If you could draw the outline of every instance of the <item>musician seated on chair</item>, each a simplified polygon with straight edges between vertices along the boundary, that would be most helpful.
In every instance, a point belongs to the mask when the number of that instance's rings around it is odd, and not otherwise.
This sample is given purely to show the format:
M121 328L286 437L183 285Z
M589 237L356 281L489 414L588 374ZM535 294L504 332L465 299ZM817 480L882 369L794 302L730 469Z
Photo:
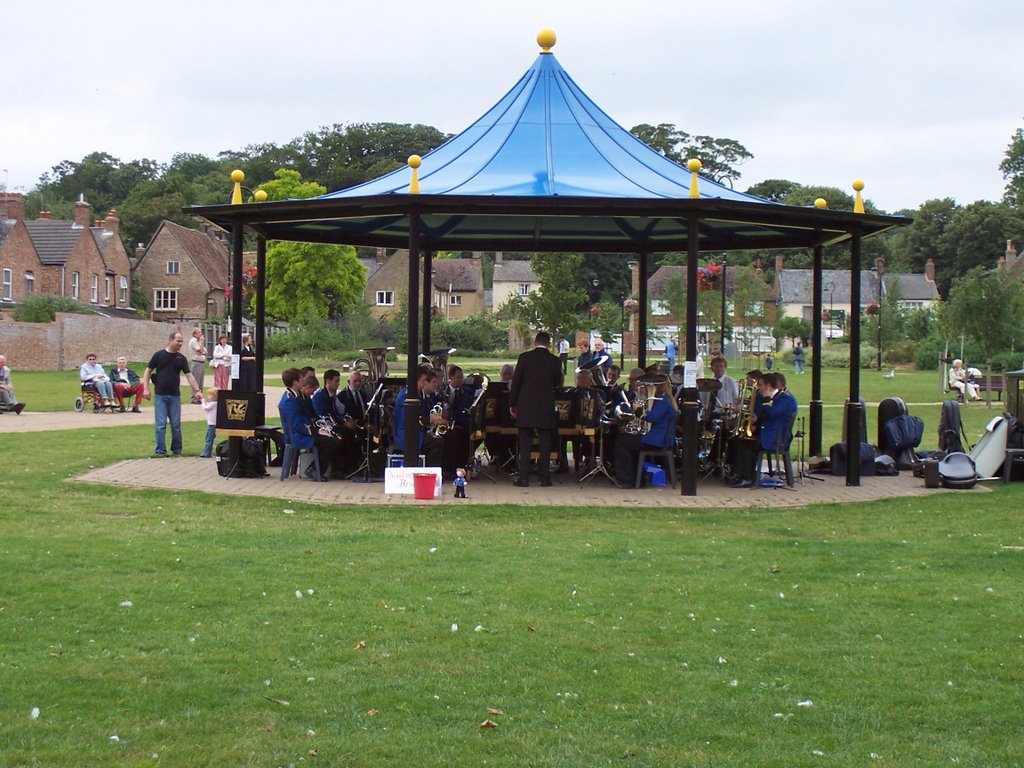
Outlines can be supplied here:
M761 450L769 451L788 450L792 435L785 434L791 418L797 411L797 402L794 396L786 390L786 381L783 374L776 372L768 372L763 375L758 384L758 393L761 397L761 402L753 417L757 426L755 439L748 440L742 439L737 442L733 476L728 483L735 488L753 487L756 481L758 471L757 458Z
M440 378L435 370L427 366L421 366L418 375L417 387L419 403L417 418L419 452L425 455L426 466L441 467L443 458L444 442L440 431L447 429L447 416L443 411L443 405L438 396ZM405 404L408 396L407 387L403 387L396 398L394 407L395 447L397 451L404 452L405 440ZM409 466L417 466L418 458L406 463Z
M448 419L447 429L443 437L444 446L442 463L443 475L447 478L454 478L457 467L467 467L470 456L470 416L469 407L473 401L473 393L464 384L465 377L463 369L457 365L450 365L448 371L448 388L441 393L442 402L445 406Z
M625 486L633 486L636 476L638 455L642 449L671 449L675 435L675 425L678 419L678 408L669 379L664 376L657 376L647 380L647 385L655 388L653 396L637 397L635 393L632 405L633 412L648 424L647 431L637 430L619 434L615 442L614 464L616 481Z
M300 449L309 449L315 446L318 450L323 479L327 479L328 468L333 469L336 474L341 472L341 442L326 425L319 425L309 415L303 403L304 399L308 401L319 386L315 376L311 374L301 379L301 372L293 368L285 371L281 376L287 390L278 404L283 426L287 425L288 433L287 438L290 443ZM312 465L307 472L307 476L313 477Z
M341 440L343 457L341 463L344 471L353 471L361 460L361 443L356 433L356 424L340 397L339 390L341 373L335 369L328 369L324 374L324 385L313 394L311 400L320 423L330 426L332 433Z
M715 379L721 386L714 392L700 392L700 401L703 409L710 409L710 413L716 417L725 418L734 411L739 394L738 384L735 380L726 374L727 366L727 360L722 356L714 356L711 361L711 367Z

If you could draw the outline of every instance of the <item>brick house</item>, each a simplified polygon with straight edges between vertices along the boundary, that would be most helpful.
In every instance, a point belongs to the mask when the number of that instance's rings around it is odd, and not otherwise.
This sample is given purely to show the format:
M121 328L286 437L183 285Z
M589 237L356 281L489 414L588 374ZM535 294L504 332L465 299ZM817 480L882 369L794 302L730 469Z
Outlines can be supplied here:
M451 320L463 318L478 314L485 311L482 267L480 253L474 253L472 259L437 259L432 261L433 271L431 278L431 301L437 312ZM388 320L395 316L408 291L408 276L409 254L406 249L386 249L380 248L372 260L366 259L360 260L367 269L367 279L365 300L375 317Z
M11 305L35 294L50 294L72 298L99 309L130 309L130 263L119 234L119 221L114 210L90 227L91 208L84 198L75 203L75 221L54 220L47 211L34 220L24 220L24 197L16 193L3 193L0 198L0 302Z
M214 234L192 229L164 220L138 258L134 272L140 289L149 299L148 317L155 320L176 320L191 322L225 316L227 308L226 288L229 284L230 254L226 243Z

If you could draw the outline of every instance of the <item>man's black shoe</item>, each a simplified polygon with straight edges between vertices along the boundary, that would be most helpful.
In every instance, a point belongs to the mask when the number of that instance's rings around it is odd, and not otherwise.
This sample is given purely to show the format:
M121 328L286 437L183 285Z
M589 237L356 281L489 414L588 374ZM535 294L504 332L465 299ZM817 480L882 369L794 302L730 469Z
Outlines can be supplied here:
M13 409L16 415L20 415L25 407L25 403L18 403L14 404Z
M542 479L540 485L543 487L552 487L553 485L553 481L549 479Z
M529 486L529 482L524 480L517 480L513 485L517 487L528 488Z
M141 411L140 407L136 405L131 410L132 413L141 413Z

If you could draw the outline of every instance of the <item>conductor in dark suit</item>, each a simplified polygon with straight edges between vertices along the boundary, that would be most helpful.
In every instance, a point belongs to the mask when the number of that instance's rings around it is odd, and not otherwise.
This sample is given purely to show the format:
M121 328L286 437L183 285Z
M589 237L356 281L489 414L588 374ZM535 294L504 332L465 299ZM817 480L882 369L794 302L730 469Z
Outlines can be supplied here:
M559 358L550 352L551 335L543 331L536 334L534 350L519 355L510 389L509 406L518 430L519 464L519 478L515 485L528 488L530 461L530 446L533 430L537 429L539 440L539 474L542 486L551 486L550 471L550 455L554 446L557 427L557 416L555 408L555 389L562 386L563 376Z

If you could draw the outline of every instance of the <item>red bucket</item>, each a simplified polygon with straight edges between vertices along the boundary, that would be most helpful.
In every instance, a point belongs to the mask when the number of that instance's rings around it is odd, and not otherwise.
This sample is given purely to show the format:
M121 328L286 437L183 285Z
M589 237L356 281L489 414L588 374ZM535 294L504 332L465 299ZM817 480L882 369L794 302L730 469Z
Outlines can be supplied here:
M431 473L413 473L414 493L416 499L428 500L433 499L436 486L436 475Z

